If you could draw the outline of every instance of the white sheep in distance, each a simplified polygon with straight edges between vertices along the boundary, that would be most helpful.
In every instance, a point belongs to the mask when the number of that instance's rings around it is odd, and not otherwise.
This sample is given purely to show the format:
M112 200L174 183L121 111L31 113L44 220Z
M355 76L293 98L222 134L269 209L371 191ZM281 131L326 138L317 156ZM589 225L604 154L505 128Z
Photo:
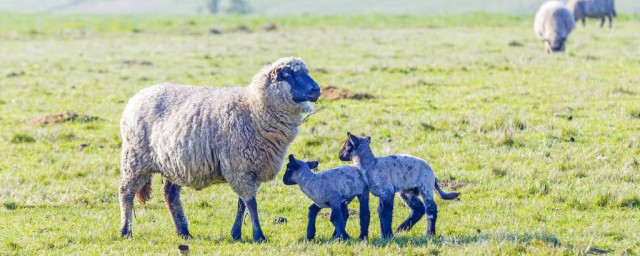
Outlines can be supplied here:
M536 14L534 22L534 32L545 44L545 51L548 53L557 52L561 52L565 50L565 43L568 36L575 26L575 22L573 16L564 3L557 1L548 1L542 5Z
M581 20L584 28L585 24L585 18L600 18L601 22L600 27L603 27L605 22L605 17L607 17L609 21L609 28L613 27L612 26L612 17L617 17L614 0L571 0L567 3L567 7L574 16L575 21Z
M255 196L261 183L271 180L276 176L281 166L288 147L298 133L298 126L302 123L304 115L313 109L309 102L316 102L320 94L320 87L308 74L309 70L301 59L291 57L280 59L259 71L247 87L219 88L184 86L172 84L162 84L143 89L129 100L120 123L122 140L120 197L121 217L121 236L131 238L134 194L141 202L149 200L152 174L159 173L163 176L165 199L178 235L190 238L187 219L183 211L180 195L181 186L187 186L200 190L216 183L228 183L239 196L237 214L231 233L233 240L241 239L241 230L245 207L249 212L252 224L254 241L259 242L265 240L259 221Z

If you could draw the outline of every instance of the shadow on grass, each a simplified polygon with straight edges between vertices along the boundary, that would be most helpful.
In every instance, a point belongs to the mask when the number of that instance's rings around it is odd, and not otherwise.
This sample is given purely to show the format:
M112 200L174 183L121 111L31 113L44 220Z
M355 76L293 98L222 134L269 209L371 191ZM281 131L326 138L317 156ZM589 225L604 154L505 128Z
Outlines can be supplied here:
M521 234L479 234L471 235L445 236L437 235L433 237L419 237L397 236L390 239L376 238L367 240L370 246L377 247L385 247L391 244L399 245L399 247L420 246L431 244L437 246L441 246L449 244L462 245L472 244L495 240L496 241L511 241L517 243L523 243L527 244L535 242L544 244L551 247L556 247L561 245L559 239L554 235L546 233L525 233ZM353 239L346 241L341 241L329 238L320 238L312 241L311 243L318 244L327 244L339 242L343 242L347 244L355 244L363 242L357 239ZM302 238L297 241L301 243L309 242L303 238Z

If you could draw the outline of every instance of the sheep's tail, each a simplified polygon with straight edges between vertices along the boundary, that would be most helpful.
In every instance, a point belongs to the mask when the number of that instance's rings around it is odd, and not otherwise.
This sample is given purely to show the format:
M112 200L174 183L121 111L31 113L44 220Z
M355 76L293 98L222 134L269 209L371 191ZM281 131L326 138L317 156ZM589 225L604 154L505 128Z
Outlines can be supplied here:
M136 200L142 204L144 204L151 198L152 186L152 180L150 175L141 189L137 191L135 196Z
M437 193L440 197L441 199L446 200L451 200L456 199L459 195L461 193L457 192L446 192L441 189L437 179L435 179L435 185L434 187Z

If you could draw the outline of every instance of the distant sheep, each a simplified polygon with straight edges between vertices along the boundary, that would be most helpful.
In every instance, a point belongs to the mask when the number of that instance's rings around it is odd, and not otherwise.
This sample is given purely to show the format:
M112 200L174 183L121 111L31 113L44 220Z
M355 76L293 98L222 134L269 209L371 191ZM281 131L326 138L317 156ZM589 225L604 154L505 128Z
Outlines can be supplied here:
M381 157L375 157L370 148L371 137L360 137L349 134L339 154L339 159L343 161L352 161L358 169L372 194L380 198L378 210L381 228L381 237L386 238L392 237L392 218L395 193L399 192L402 199L411 210L410 214L396 230L398 232L409 230L417 223L426 212L428 221L427 235L434 235L436 231L437 206L434 200L433 191L434 189L443 200L453 200L459 196L458 192L443 192L438 184L432 169L425 161L414 156L401 154ZM417 197L422 196L424 203Z
M215 88L184 86L169 84L158 85L144 89L130 99L125 109L120 123L122 140L120 199L121 215L121 236L130 238L132 231L133 203L135 194L142 203L149 198L152 173L160 173L164 178L164 195L177 232L180 236L189 237L188 222L183 210L180 195L181 186L188 186L200 190L216 183L228 183L239 196L237 214L231 233L233 239L241 239L241 229L246 206L251 216L254 242L265 240L259 221L255 197L260 183L272 180L279 171L288 147L298 133L298 126L302 123L304 114L312 111L312 106L307 102L315 102L320 95L320 87L308 74L309 70L300 58L282 58L258 72L248 87Z
M542 5L536 14L534 24L534 32L545 44L545 51L548 53L557 52L561 52L565 50L565 43L570 33L575 28L575 22L573 16L564 3L557 1L548 1Z
M308 162L297 160L293 155L289 155L289 161L282 181L287 185L293 185L298 184L301 189L314 203L309 206L307 232L307 240L314 240L316 230L315 226L316 218L321 208L331 208L331 213L330 220L336 228L332 238L339 238L345 240L350 238L345 229L346 224L349 217L348 204L356 197L358 197L360 208L360 239L366 239L368 236L368 229L370 220L369 203L369 191L358 170L355 166L350 165L346 165L316 173L310 171L318 166L318 162Z
M600 27L604 27L603 26L605 22L605 16L609 21L609 28L613 27L612 26L612 17L617 17L614 0L571 0L567 3L567 7L574 16L575 21L581 20L584 28L585 24L585 18L600 18L601 22Z

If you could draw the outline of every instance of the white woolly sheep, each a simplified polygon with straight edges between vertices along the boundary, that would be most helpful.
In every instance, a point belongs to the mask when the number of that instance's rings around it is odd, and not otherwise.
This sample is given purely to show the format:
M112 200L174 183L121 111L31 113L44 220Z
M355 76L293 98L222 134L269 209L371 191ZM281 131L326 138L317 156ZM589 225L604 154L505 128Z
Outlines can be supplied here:
M568 8L573 15L576 22L581 19L584 28L585 24L585 18L600 18L601 22L600 27L604 27L603 26L605 22L605 16L609 21L609 28L613 27L612 26L612 17L617 17L614 0L570 0L567 4Z
M369 191L358 170L354 165L346 165L316 173L312 172L311 169L315 169L318 165L317 161L308 162L297 160L293 155L289 155L289 160L286 171L283 177L283 182L287 185L293 185L298 184L304 194L308 196L314 203L309 207L307 231L307 240L314 239L316 230L315 225L316 219L321 208L331 208L331 214L330 219L336 229L332 237L346 240L350 238L345 229L346 224L349 217L348 204L356 197L358 197L360 208L360 226L361 230L359 239L366 239L368 236L368 229L370 220L369 201Z
M224 88L215 88L184 86L172 84L162 84L143 89L129 100L120 123L122 140L120 197L121 217L121 236L131 237L134 194L142 203L149 198L152 173L160 173L163 177L165 198L177 232L180 236L189 237L188 224L180 199L181 186L187 186L200 190L216 183L228 183L239 196L237 214L231 233L234 240L241 239L241 230L245 207L249 212L252 224L254 241L265 241L260 225L255 197L260 183L271 180L277 175L288 147L298 133L298 126L302 123L304 114L311 111L312 107L308 102L315 102L320 95L320 87L308 74L309 70L301 59L289 57L281 59L265 67L255 75L250 85L246 87Z
M392 226L393 205L395 193L400 192L401 197L407 206L411 209L411 213L405 221L397 228L396 232L409 230L419 221L426 211L428 222L427 235L435 235L435 225L437 217L437 206L434 200L433 191L434 189L443 200L452 200L459 196L458 192L445 192L440 189L432 169L424 160L410 155L392 155L381 157L374 157L370 147L371 137L357 137L348 132L348 138L339 154L340 161L352 161L359 171L372 194L380 198L378 210L381 227L381 237L386 238L393 237ZM419 195L423 197L425 203L420 202Z
M575 26L575 22L573 16L564 3L557 1L548 1L542 5L536 14L534 24L534 32L545 44L545 51L548 53L564 51L566 39Z

